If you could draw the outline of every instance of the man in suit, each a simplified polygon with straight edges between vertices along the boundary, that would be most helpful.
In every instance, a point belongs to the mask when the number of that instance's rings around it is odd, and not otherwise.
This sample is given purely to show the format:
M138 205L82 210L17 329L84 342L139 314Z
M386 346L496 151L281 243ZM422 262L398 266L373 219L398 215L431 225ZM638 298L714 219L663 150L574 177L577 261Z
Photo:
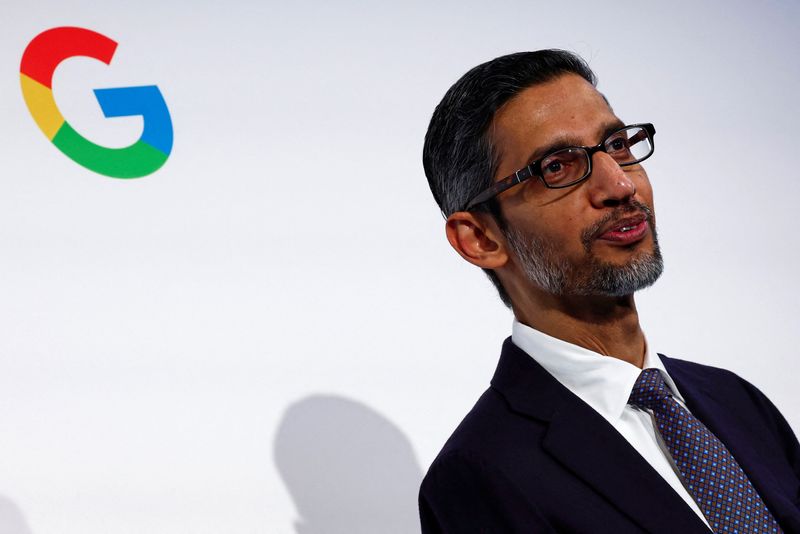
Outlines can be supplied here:
M638 320L633 293L655 282L663 270L656 231L651 186L642 162L654 153L655 126L623 123L595 87L595 76L581 58L560 50L545 50L504 56L473 68L452 86L434 112L425 141L423 161L432 192L446 219L446 234L451 245L465 260L485 270L515 317L511 337L505 342L491 385L446 443L422 482L419 504L423 532L574 532L603 533L800 532L800 445L783 417L762 392L732 373L651 353Z

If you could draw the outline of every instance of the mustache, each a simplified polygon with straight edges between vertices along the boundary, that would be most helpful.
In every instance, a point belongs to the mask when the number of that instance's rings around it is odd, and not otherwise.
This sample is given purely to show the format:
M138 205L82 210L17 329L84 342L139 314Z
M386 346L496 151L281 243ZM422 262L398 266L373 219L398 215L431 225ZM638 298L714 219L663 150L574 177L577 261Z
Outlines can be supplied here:
M581 237L582 244L587 252L590 252L594 241L608 224L636 213L644 213L649 225L654 229L653 212L651 207L637 200L630 200L632 201L618 207L604 216L582 232Z

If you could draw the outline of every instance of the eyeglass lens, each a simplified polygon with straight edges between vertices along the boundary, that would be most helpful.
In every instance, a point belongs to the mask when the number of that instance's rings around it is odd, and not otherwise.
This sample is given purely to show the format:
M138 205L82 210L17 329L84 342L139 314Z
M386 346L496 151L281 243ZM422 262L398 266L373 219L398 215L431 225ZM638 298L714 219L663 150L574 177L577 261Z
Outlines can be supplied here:
M542 177L550 186L565 186L581 180L588 174L590 166L590 157L585 148L571 147L550 154L541 160L540 165ZM644 128L636 126L618 131L611 135L603 144L604 150L621 165L631 165L644 159L652 153L653 147L649 135Z

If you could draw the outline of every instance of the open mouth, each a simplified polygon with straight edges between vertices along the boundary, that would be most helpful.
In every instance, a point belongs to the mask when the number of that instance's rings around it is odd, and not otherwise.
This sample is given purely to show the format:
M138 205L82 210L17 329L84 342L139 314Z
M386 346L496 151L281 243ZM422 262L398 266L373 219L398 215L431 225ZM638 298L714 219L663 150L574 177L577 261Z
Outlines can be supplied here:
M627 218L617 221L599 235L597 239L623 244L629 244L640 240L645 237L649 230L649 226L646 218L643 214L638 216Z

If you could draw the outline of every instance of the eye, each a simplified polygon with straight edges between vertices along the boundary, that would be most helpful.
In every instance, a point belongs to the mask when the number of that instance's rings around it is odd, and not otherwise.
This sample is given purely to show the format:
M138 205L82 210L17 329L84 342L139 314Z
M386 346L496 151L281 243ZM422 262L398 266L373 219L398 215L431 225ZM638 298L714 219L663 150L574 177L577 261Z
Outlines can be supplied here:
M568 148L551 154L543 159L540 164L542 178L550 185L562 185L580 179L586 171L587 167L587 157L585 151L579 148Z
M553 161L548 163L545 169L545 172L553 174L557 174L557 173L561 172L563 166L561 162L559 161Z
M607 147L609 151L619 151L624 150L628 148L628 140L622 137L618 137L609 141Z

